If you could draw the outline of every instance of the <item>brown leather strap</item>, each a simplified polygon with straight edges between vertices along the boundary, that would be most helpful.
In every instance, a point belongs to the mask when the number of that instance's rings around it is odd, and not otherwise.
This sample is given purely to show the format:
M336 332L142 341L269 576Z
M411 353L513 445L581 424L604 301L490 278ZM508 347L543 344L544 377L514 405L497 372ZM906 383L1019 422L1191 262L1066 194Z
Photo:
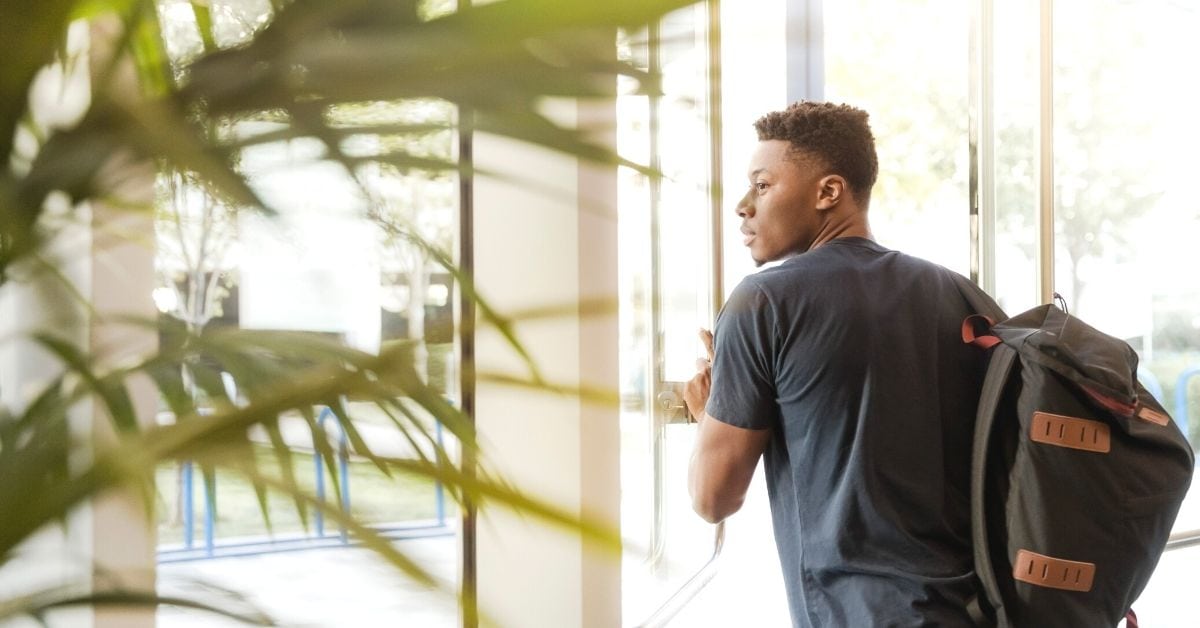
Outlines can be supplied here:
M1170 423L1170 417L1164 414L1145 406L1141 406L1136 415L1139 418L1164 427Z
M1038 586L1073 591L1085 592L1091 590L1095 574L1095 564L1061 559L1042 555L1022 548L1017 554L1013 562L1013 577L1017 580Z
M1110 427L1102 422L1036 411L1031 422L1030 437L1033 441L1056 446L1108 454L1111 447Z

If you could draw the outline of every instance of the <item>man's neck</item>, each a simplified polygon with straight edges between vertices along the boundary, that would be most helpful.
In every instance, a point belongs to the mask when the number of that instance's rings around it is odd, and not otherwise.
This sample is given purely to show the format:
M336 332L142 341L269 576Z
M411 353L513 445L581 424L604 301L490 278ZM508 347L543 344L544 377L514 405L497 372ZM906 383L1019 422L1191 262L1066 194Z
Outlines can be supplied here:
M814 240L809 250L815 249L826 243L839 238L858 237L874 241L874 237L865 211L854 210L831 217L830 221L825 224Z

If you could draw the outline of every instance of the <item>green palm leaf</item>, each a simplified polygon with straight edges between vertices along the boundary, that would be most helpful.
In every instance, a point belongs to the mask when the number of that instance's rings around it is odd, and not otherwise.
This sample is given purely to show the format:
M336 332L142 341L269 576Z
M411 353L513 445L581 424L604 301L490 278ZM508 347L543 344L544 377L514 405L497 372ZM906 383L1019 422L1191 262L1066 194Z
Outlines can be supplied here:
M447 122L419 122L383 115L357 125L338 118L337 110L407 99L442 99L471 112L468 126L591 160L649 171L590 141L587 129L564 128L538 112L547 97L612 98L618 74L633 77L647 94L658 92L657 78L615 60L614 29L647 23L688 2L683 0L617 1L503 0L425 21L415 0L300 0L273 2L273 19L247 42L222 50L208 2L189 3L203 51L191 62L169 59L154 2L147 0L46 1L0 8L0 37L7 49L0 84L0 286L25 262L51 263L41 254L59 233L45 218L47 200L62 191L75 203L116 197L113 182L105 172L115 158L150 160L173 172L185 173L236 210L283 214L288 208L269 207L238 167L245 149L303 137L321 140L327 160L338 162L354 176L364 164L383 164L401 171L478 173L442 155L409 150L407 140L456 130ZM159 333L164 345L135 364L114 365L53 333L38 333L33 339L62 364L61 372L17 413L0 407L0 564L33 533L105 491L149 486L160 463L194 461L210 479L219 471L235 473L250 483L268 527L270 496L288 496L306 526L308 511L322 512L416 581L444 589L427 571L340 507L340 497L328 504L298 485L279 421L298 416L312 432L312 446L339 488L337 452L317 422L314 407L327 406L356 454L386 473L412 474L440 482L456 501L504 506L566 527L611 550L620 546L616 533L522 492L492 472L476 442L473 421L423 381L404 346L386 346L374 356L310 334L191 328L175 320L105 320L89 311L92 325L134 324ZM126 27L115 46L134 59L142 93L135 98L119 80L123 55L113 55L95 71L91 106L72 128L36 129L28 108L30 86L39 69L64 54L68 21L113 14ZM371 214L382 230L417 247L450 273L485 323L495 328L526 366L526 377L482 373L481 379L604 403L615 401L611 392L557 384L543 374L516 334L516 319L492 308L448 254L405 225ZM66 428L68 414L85 399L101 402L119 435L86 466L67 467L68 455L79 447ZM79 603L194 604L149 593L106 591L85 595L58 591L0 603L0 617ZM396 459L374 451L345 400L374 404L413 451L412 459ZM128 387L135 377L151 380L175 421L164 426L137 415ZM259 468L250 429L261 429L281 471L276 476ZM347 138L361 135L393 139L369 154L344 151ZM444 425L463 450L461 463L432 434L430 418ZM16 154L13 141L22 123L36 140L33 154ZM231 132L243 120L271 120L278 126L253 135ZM237 383L237 396L226 392L226 374ZM469 597L459 599L474 614ZM132 212L152 209L133 203Z

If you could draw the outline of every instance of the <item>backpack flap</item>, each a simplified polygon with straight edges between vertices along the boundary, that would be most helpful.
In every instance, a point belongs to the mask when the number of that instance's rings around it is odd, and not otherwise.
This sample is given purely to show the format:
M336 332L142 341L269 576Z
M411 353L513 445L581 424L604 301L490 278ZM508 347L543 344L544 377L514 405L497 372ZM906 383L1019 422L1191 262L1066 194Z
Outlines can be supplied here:
M1105 334L1050 304L1035 308L994 326L992 332L1010 346L1021 352L1022 356L1056 372L1082 388L1092 391L1117 404L1111 408L1118 412L1136 405L1138 384L1136 377L1138 356L1128 344Z

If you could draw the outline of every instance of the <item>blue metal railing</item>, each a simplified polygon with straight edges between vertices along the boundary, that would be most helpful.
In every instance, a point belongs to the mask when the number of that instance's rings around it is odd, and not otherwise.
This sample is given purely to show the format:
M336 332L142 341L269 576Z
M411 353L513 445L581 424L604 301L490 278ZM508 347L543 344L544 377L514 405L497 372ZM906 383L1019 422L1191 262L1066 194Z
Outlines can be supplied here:
M1188 387L1192 378L1200 375L1200 366L1193 366L1184 370L1180 375L1177 381L1175 392L1175 417L1181 428L1185 436L1190 437L1189 429L1190 423L1188 396Z
M1137 378L1143 385L1157 400L1165 400L1163 388L1155 374L1140 363L1137 368Z
M214 541L216 514L216 480L215 469L204 474L205 502L205 523L204 527L205 547L205 552L208 557L212 557L214 549Z
M338 466L342 510L347 513L351 511L348 459L348 440L345 430L335 421L339 434L337 451L336 455ZM314 451L315 487L317 499L323 503L326 498L324 460L318 451ZM326 419L333 415L332 410L327 406L322 408L317 420L318 431L324 433ZM318 509L314 514L314 522L318 537L324 537L324 513ZM344 526L339 523L339 535L343 543L348 543L347 533Z
M1192 378L1200 375L1200 366L1195 366L1185 369L1180 375L1175 388L1174 413L1174 419L1182 432L1190 441L1189 427L1190 423L1188 399L1188 387ZM1157 399L1166 402L1164 391L1157 377L1148 369L1139 364L1137 371L1138 378L1148 391Z
M345 526L339 525L339 534L333 538L325 534L324 513L318 509L314 513L314 534L290 538L261 541L237 541L218 543L216 536L217 508L216 498L217 490L215 474L206 474L203 481L204 491L203 548L197 549L195 543L194 465L191 461L182 462L183 540L180 548L163 548L158 551L159 562L175 562L233 555L250 555L317 547L345 546L351 543ZM434 489L436 515L432 523L380 526L374 529L387 538L406 538L448 534L444 485L440 480L435 480ZM350 484L349 459L350 455L348 438L344 429L336 420L332 423L338 428L338 444L336 456L340 494L340 505L344 512L350 512L352 507ZM326 482L325 461L319 450L313 450L316 498L323 502L326 498ZM326 422L334 413L325 405L318 414L317 427L324 435ZM439 447L444 445L443 428L440 422L435 422L435 439Z
M183 533L184 547L189 550L193 548L194 538L194 512L193 501L191 497L193 490L193 469L191 461L187 461L182 464L182 472L183 518L183 523L184 529Z

